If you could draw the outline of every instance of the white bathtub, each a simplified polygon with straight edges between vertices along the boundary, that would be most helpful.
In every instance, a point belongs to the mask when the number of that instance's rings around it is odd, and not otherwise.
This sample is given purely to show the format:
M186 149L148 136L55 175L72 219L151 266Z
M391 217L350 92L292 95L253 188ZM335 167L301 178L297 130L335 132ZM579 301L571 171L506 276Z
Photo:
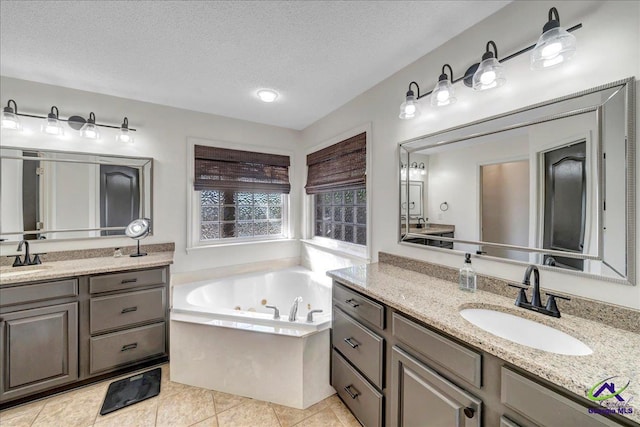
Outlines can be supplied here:
M272 402L301 409L312 405L334 393L329 381L331 302L331 279L300 267L296 267L277 271L246 274L180 285L173 288L170 330L170 373L173 381ZM296 322L288 322L289 310L294 298L301 296ZM321 308L323 313L315 313L313 323L306 322L307 312ZM273 311L265 305L278 306L281 319L273 320Z

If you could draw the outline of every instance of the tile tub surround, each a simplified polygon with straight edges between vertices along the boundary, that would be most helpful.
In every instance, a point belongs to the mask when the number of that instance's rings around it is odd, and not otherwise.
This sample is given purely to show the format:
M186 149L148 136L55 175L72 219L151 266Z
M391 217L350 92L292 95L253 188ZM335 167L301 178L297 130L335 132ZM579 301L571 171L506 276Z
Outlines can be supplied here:
M107 426L129 427L156 426L178 427L187 426L228 427L271 426L275 427L306 426L361 427L358 422L335 394L304 411L230 394L184 385L169 380L169 365L165 364L162 368L162 378L160 395L104 416L98 414L109 384L119 378L110 379L105 381L0 412L0 426L76 426L81 427L94 426L98 427ZM122 376L128 378L133 373Z
M634 413L623 415L636 422L640 421L640 384L638 354L640 347L640 334L625 331L600 323L570 315L558 319L515 307L512 299L481 290L474 293L461 292L455 283L383 263L355 266L329 272L329 276L356 290L421 321L430 326L582 397L586 397L586 392L598 382L612 376L627 377L632 381L624 394L636 397L630 401ZM550 353L517 344L484 331L463 319L459 312L463 308L487 308L514 314L537 321L565 332L581 340L593 350L593 354L586 356L569 356Z
M564 294L553 291L553 293L569 296L571 301L558 300L558 305L562 315L568 314L603 323L615 328L640 334L640 311L625 307L568 294ZM392 265L445 280L457 283L459 273L458 269L405 257L379 252L379 262ZM508 286L509 281L489 276L478 274L477 279L478 289L511 298L514 302L517 295L517 290ZM545 288L541 286L541 294L544 295Z
M21 267L0 267L0 285L19 283L93 274L106 273L116 271L134 270L169 265L173 263L173 252L160 252L141 257L134 257L124 256L116 258L112 257L77 259L61 261L47 262L40 265Z
M41 255L42 263L47 263L57 261L76 260L81 259L105 257L112 257L116 247L111 247L107 248L100 248L51 252ZM175 252L175 243L171 243L149 244L141 244L141 252L155 253L164 252ZM6 242L3 246L3 255L0 259L0 267L7 266L11 266L14 260L13 255L6 255L7 253L24 255L22 253L17 253L13 244L10 247ZM127 256L137 251L137 245L130 246L120 246L123 256ZM41 241L30 242L33 246L29 250L33 254L43 251L46 246L41 246Z

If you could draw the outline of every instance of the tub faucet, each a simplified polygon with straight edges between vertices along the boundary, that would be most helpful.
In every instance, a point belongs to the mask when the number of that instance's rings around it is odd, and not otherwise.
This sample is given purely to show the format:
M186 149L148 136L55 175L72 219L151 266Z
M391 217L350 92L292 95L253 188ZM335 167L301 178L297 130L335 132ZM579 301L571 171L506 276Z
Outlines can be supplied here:
M298 304L303 301L302 297L298 296L294 300L291 307L289 316L288 320L291 322L295 321L297 316Z
M273 319L276 320L280 318L279 308L277 306L273 306L267 305L264 307L268 309L273 309L274 311Z
M309 323L313 323L313 314L316 313L321 313L324 311L321 309L315 309L317 310L312 310L308 312L306 321Z

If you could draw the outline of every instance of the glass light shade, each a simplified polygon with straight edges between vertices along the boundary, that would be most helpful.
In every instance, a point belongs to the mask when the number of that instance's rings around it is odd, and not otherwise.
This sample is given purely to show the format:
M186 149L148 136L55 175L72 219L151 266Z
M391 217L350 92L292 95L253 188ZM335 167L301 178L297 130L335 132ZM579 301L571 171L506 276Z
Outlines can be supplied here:
M116 141L124 143L133 143L134 141L133 135L131 133L129 129L125 128L121 128L120 131L116 137Z
M60 122L57 118L53 117L48 117L41 127L41 132L47 134L51 135L60 136L64 135L64 130Z
M491 57L482 61L473 76L473 89L478 91L491 89L502 86L506 81L504 66L495 58Z
M98 139L99 137L99 132L97 127L94 123L88 122L82 127L80 131L81 135L82 136L89 139Z
M1 127L4 129L17 130L21 130L21 124L16 114L6 110L2 112L1 123Z
M531 69L536 70L554 67L570 59L576 53L576 37L560 27L555 27L543 33L540 37L531 55Z
M412 119L420 115L420 111L413 95L407 95L405 102L401 103L400 110L399 119Z
M455 103L457 99L455 96L455 92L453 86L447 78L443 80L439 80L432 92L431 97L431 105L436 107L449 105Z

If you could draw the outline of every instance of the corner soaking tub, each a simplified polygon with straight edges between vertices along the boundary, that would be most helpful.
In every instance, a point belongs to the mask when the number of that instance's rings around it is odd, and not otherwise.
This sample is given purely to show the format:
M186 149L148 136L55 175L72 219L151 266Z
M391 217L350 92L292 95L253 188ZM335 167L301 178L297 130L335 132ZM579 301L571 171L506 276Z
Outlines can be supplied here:
M170 319L170 373L173 381L272 402L301 409L312 405L334 393L328 381L330 352L329 330L331 319L331 280L327 277L299 267L276 271L246 274L180 285L173 288L173 301ZM288 320L290 307L296 297L302 297L295 322ZM313 322L306 322L307 312L319 309L324 312L314 314ZM267 305L279 307L281 319L274 319L274 312Z

